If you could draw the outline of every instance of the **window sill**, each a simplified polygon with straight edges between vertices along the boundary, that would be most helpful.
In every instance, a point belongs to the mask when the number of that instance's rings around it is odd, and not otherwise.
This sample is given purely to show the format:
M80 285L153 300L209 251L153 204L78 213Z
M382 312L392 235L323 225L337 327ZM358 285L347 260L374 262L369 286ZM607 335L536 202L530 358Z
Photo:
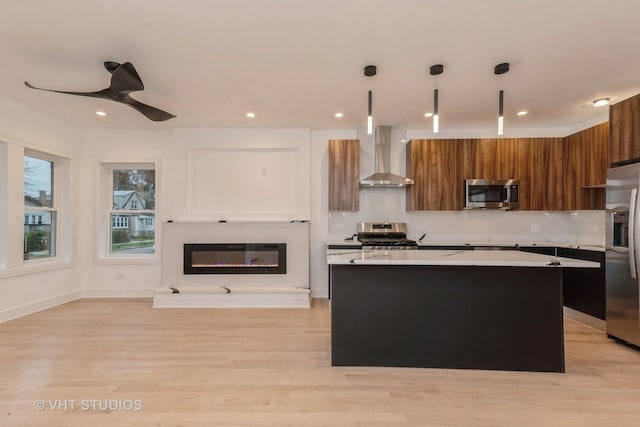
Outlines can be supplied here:
M68 260L63 260L61 261L33 261L26 263L20 267L16 267L0 271L0 279L24 275L34 274L44 272L62 269L65 269L74 267L74 263Z

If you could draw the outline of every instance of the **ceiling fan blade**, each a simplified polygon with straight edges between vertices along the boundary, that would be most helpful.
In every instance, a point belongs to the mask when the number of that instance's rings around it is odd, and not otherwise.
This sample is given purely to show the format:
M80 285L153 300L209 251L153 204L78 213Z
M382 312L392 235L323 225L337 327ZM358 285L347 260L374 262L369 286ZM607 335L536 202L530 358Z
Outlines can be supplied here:
M119 101L125 104L138 111L144 115L148 118L153 121L165 121L177 116L159 109L140 102L128 96L123 99Z
M125 62L115 69L112 73L110 88L112 92L120 94L126 94L131 92L144 90L144 85L139 75L133 65L129 62Z
M34 86L29 83L25 81L25 86L32 89L58 93L74 95L90 97L106 99L112 99L107 88L99 91L91 92L84 92L66 91L47 89Z
M149 119L153 121L165 121L175 117L175 115L140 102L130 97L129 93L131 92L144 90L144 85L134 66L129 61L122 64L108 60L104 64L105 68L112 74L110 87L94 92L80 92L55 90L36 87L25 81L25 86L33 89L58 93L73 95L106 99L125 104L145 115Z
M121 64L117 62L111 61L104 61L103 64L105 68L108 72L112 74L117 68L121 66Z

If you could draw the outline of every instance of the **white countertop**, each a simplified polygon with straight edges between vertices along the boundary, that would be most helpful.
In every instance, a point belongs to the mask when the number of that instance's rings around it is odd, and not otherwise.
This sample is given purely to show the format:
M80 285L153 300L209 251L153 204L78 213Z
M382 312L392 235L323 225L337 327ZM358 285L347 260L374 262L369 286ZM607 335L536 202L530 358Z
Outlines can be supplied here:
M442 246L489 246L498 247L503 246L536 247L549 247L566 248L587 250L605 252L605 247L594 245L588 245L569 243L540 242L532 241L508 242L493 241L489 243L485 241L474 241L462 242L429 240L427 241L417 242L419 247ZM357 240L327 240L326 242L327 246L361 246L361 243Z
M418 246L423 246L427 247L432 246L463 246L467 245L472 246L485 246L489 247L493 246L498 247L503 246L516 247L549 247L564 248L579 249L595 251L605 252L605 247L594 245L588 245L568 243L546 242L529 241L509 242L502 242L498 241L489 243L480 241L476 242L473 241L460 243L444 242L430 241L426 242L418 242Z
M531 253L514 250L422 250L360 250L338 249L329 251L327 255L327 263L331 265L434 265L445 266L449 265L468 266L494 266L517 267L569 267L596 268L600 266L598 262L586 261Z

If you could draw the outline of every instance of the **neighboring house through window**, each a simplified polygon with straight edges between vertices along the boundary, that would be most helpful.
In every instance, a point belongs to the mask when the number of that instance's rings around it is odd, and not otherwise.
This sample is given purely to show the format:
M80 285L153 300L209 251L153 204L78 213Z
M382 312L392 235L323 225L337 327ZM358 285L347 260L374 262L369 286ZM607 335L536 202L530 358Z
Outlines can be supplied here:
M108 254L120 256L155 254L155 215L156 191L155 164L143 163L145 164L105 164L108 183L108 196L110 200Z
M55 176L55 163L44 155L29 151L25 153L24 160L24 217L23 260L56 257L56 242L58 218L57 197L54 190Z

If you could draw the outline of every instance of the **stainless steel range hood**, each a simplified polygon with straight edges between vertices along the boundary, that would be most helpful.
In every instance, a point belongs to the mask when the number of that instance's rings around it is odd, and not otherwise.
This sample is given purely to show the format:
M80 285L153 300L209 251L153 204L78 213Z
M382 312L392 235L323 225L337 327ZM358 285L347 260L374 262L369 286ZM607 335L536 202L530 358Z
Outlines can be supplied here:
M367 188L400 188L407 187L415 182L411 179L394 174L390 172L390 160L391 126L378 126L375 130L374 174L360 181L360 187Z

